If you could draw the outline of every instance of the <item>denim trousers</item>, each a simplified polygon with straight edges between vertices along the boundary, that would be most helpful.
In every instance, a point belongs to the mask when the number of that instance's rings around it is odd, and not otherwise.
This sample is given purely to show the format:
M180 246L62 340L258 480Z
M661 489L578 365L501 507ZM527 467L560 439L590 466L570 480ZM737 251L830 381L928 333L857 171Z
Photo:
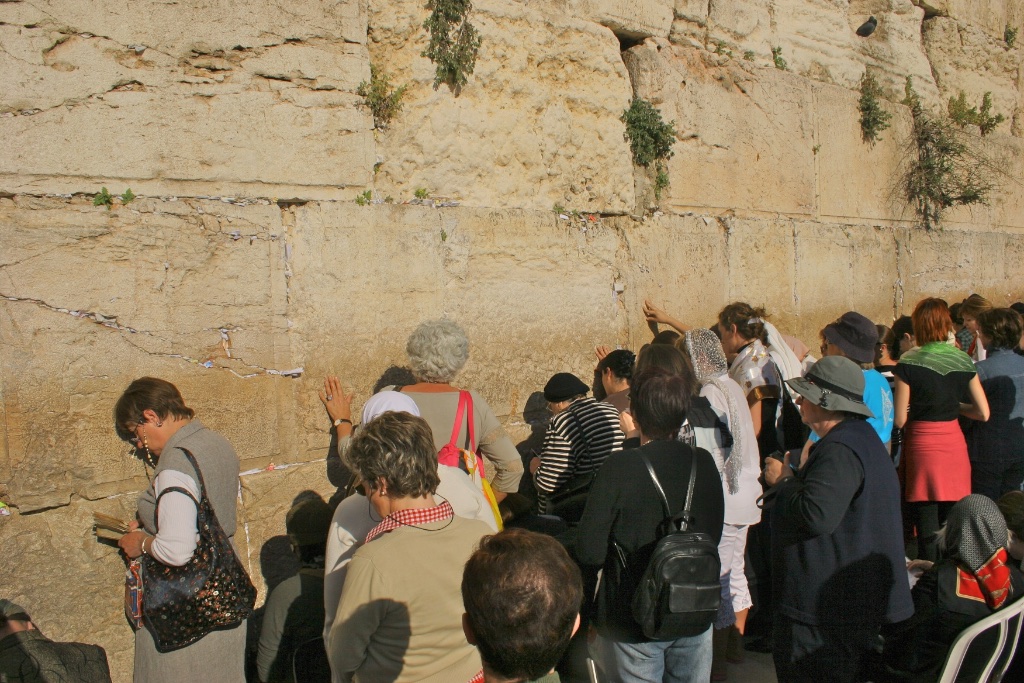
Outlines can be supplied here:
M603 673L602 683L706 683L710 679L712 656L712 630L710 626L705 632L697 636L680 638L673 641L633 643L617 642L599 635L590 645L591 655Z

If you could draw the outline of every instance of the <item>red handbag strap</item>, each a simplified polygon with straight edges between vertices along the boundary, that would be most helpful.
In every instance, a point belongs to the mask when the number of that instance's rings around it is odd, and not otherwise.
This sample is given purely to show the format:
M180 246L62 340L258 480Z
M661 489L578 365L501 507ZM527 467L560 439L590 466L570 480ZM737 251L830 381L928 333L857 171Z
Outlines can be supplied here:
M458 448L458 439L464 414L467 414L468 446L468 450L475 451L475 432L474 428L471 396L469 392L460 390L459 395L459 400L449 445L454 448Z

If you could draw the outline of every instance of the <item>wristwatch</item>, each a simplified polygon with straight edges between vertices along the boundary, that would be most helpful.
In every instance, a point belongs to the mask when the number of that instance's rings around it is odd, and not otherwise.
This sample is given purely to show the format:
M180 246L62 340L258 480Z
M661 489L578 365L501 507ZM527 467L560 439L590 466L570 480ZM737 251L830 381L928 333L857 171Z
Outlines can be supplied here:
M350 426L353 425L352 421L350 419L342 418L338 418L333 421L332 426L337 427L342 424L345 423L349 424Z

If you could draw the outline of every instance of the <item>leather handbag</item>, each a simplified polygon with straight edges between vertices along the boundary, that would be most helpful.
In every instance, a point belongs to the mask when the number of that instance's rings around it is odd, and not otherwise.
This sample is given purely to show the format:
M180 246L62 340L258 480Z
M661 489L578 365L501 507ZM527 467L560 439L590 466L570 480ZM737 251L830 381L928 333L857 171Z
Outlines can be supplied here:
M163 564L149 555L142 556L142 622L152 635L157 651L164 653L184 648L216 630L235 627L251 615L255 604L256 590L248 574L233 550L230 540L217 519L207 494L201 471L193 454L186 449L181 449L194 469L201 494L199 502L187 491L179 487L170 487L161 492L160 497L172 491L183 493L196 503L199 541L191 559L181 567ZM159 496L155 521L159 530Z

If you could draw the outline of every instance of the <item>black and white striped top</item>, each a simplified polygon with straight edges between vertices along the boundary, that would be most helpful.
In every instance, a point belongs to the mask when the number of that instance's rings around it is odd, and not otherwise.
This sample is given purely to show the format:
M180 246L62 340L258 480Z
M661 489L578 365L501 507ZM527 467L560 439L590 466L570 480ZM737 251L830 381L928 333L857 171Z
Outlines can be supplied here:
M535 485L543 500L551 493L555 492L573 476L597 470L611 452L620 450L624 436L619 427L619 413L613 405L590 398L583 398L572 403L567 409L551 418L545 437L540 457L541 463L534 476Z

